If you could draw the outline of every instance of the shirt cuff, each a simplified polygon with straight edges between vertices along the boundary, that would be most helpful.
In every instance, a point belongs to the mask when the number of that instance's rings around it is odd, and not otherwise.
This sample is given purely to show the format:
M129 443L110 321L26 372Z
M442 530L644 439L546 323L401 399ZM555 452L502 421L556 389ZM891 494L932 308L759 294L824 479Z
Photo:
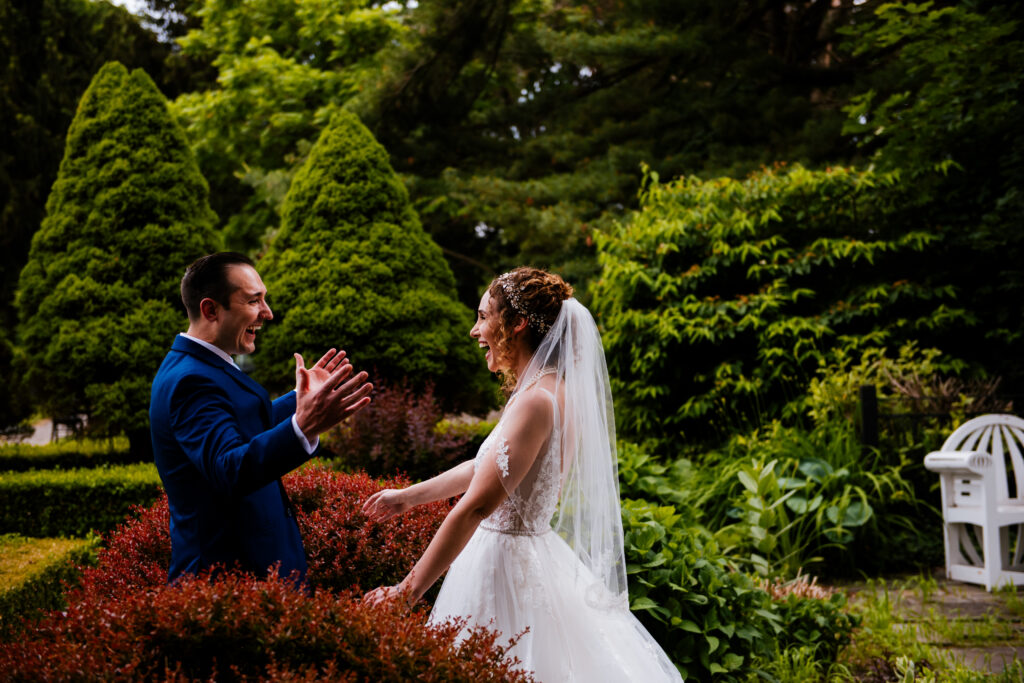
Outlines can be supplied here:
M305 435L300 429L297 423L297 419L294 414L291 418L291 422L293 430L307 454L311 454L315 451L319 444L319 438L318 436L312 444L307 439Z

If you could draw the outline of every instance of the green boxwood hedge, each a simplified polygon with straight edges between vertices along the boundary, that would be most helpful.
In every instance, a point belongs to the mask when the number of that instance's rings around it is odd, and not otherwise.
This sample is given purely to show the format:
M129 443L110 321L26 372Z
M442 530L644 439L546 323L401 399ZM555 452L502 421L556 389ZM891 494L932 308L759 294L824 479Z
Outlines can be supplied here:
M23 618L40 616L44 612L65 607L64 584L76 581L82 565L94 564L96 559L95 550L100 538L95 536L84 539L50 538L27 538L13 534L0 535L0 641L9 641L20 632Z
M138 455L129 452L128 438L124 437L116 437L108 440L78 439L67 439L44 445L12 444L0 445L0 471L26 471L34 469L67 469L108 465L121 465L139 462Z
M14 533L36 537L61 536L83 537L93 530L106 531L122 521L133 505L148 505L156 500L162 488L155 464L141 464L55 471L43 470L0 474L0 533Z

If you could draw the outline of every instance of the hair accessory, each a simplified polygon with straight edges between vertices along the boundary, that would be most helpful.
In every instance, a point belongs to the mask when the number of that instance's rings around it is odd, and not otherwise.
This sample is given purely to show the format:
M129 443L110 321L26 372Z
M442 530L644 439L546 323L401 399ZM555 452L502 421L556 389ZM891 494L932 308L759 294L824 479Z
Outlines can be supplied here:
M507 272L497 278L508 301L514 311L520 315L527 319L529 325L543 335L550 329L551 324L545 321L541 316L534 312L528 312L524 310L521 301L521 297L522 289L521 285L516 285L512 280L512 272Z

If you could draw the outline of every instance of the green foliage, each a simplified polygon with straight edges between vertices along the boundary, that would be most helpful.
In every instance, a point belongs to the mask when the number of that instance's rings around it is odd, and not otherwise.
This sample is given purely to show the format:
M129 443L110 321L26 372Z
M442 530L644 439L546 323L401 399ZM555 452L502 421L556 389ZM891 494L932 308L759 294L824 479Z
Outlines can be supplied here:
M834 348L868 349L891 340L959 332L975 318L955 304L956 289L952 284L936 285L924 271L928 252L939 237L924 229L908 229L908 216L899 208L905 190L896 175L842 168L814 171L796 166L788 169L765 169L743 181L721 178L705 182L691 176L663 186L652 172L642 193L643 209L629 221L598 237L603 274L593 289L593 308L602 327L617 408L617 422L623 434L657 439L659 449L671 453L684 443L722 436L785 414L784 407L802 394L820 363L828 363Z
M629 442L618 442L617 448L619 485L621 498L641 499L665 505L675 505L679 511L690 511L695 516L700 506L696 502L701 488L698 475L689 460L679 459L665 465L652 455L645 446ZM696 521L695 517L687 521Z
M67 586L77 580L83 565L95 564L96 558L95 550L99 543L99 537L83 539L30 539L11 534L0 535L0 575L3 579L0 589L0 641L11 640L21 629L22 619L40 616L44 612L67 606L64 597Z
M66 469L138 462L135 455L130 452L128 439L124 437L117 437L110 439L97 440L85 439L66 439L43 445L17 444L0 444L0 471L24 471L34 469Z
M938 349L920 349L916 343L910 342L902 346L894 355L887 347L868 348L859 353L840 348L835 351L832 362L819 368L817 374L808 384L805 402L807 413L816 423L821 424L833 420L853 421L856 417L860 387L874 386L878 400L886 404L886 410L893 412L900 411L902 407L893 400L913 398L907 393L925 388L924 383L956 375L964 370L965 363L947 357ZM970 407L971 397L963 397L964 407ZM939 396L917 396L926 400L944 398ZM908 402L902 409L914 405Z
M810 648L817 660L829 663L835 662L840 651L850 644L854 632L861 622L859 616L849 613L846 595L839 591L824 599L789 595L783 599L775 601L774 608L783 626L778 636L779 649Z
M844 129L880 169L897 169L916 188L912 200L919 223L928 223L945 236L942 247L932 249L929 267L932 273L957 273L960 305L976 313L976 332L940 348L962 358L977 361L992 374L1004 377L1008 393L1019 393L1024 385L1024 362L1017 351L1024 336L1024 276L1019 266L1024 258L1024 234L1015 228L1024 210L1024 71L1024 17L1017 2L945 3L882 3L871 13L875 16L847 29L849 46L859 60L882 60L880 68L866 76L846 111L848 118Z
M16 533L27 536L84 536L93 530L106 531L122 521L134 505L149 505L157 498L162 488L155 465L141 464L56 471L46 470L0 474L0 533Z
M865 548L876 554L889 536L917 532L914 521L934 514L934 509L918 500L907 474L911 465L906 459L889 466L876 454L864 453L848 422L827 422L812 429L788 428L774 422L748 435L737 435L719 452L711 455L708 477L734 476L738 485L722 486L720 498L708 500L704 521L731 556L762 575L795 577L801 569L819 572L841 573L845 567L867 568L872 560L866 556ZM914 562L916 558L902 557L903 562Z
M838 136L842 115L824 101L842 97L838 69L842 56L826 47L836 28L864 13L865 8L819 0L785 8L750 0L689 2L571 2L419 3L405 20L416 30L382 54L387 70L354 103L392 154L397 169L412 176L411 189L429 231L442 246L460 256L461 281L481 274L462 262L485 268L523 263L551 266L579 284L596 275L591 231L634 206L639 163L646 161L667 177L697 170L740 173L776 159L828 159L846 144Z
M365 8L363 3L339 3L334 0L274 0L242 3L210 0L197 13L202 22L179 41L186 57L210 61L217 74L215 87L182 95L174 102L174 110L185 128L203 172L216 190L213 196L214 208L227 219L225 240L230 247L244 251L256 250L264 236L279 228L284 198L295 174L333 113L356 93L362 82L379 77L378 51L402 31L390 12Z
M342 108L358 113L388 150L395 168L406 178L427 230L451 258L462 300L471 302L493 271L524 263L552 267L580 285L596 273L591 230L634 206L639 164L645 160L666 176L699 170L736 173L782 158L822 162L852 147L839 134L848 83L854 75L839 50L835 30L868 13L868 7L817 0L797 7L765 6L756 0L626 3L552 2L499 2L341 3L328 0L209 0L198 14L202 24L181 41L185 54L211 61L219 73L216 88L183 96L176 104L214 191L217 211L228 218L229 240L257 249L261 230L276 228L281 194L332 111Z
M163 97L144 71L129 72L116 62L100 69L81 102L69 132L64 160L47 204L47 217L33 238L29 261L22 272L17 301L27 365L23 379L38 405L52 415L88 413L90 428L100 433L141 432L140 441L147 441L149 386L171 337L184 323L177 287L185 265L216 247L211 228L215 219L207 204L207 187L188 149L182 131L171 119Z
M860 144L877 150L877 159L890 167L921 173L932 167L948 169L969 161L972 157L957 158L969 140L1005 129L1021 119L1019 97L1024 81L1020 65L1024 55L1024 42L1019 39L1019 25L998 8L986 16L964 6L937 7L931 2L888 3L877 7L871 20L841 29L855 57L899 48L890 64L873 78L877 87L853 97L845 110L848 116L843 133L855 135ZM1020 155L1020 150L986 150L986 156L1007 154Z
M710 535L699 527L684 525L673 507L656 505L642 501L625 500L623 504L623 518L631 608L665 649L687 679L736 681L749 671L754 658L771 650L779 618L772 612L768 594L756 587L748 576L733 570Z
M24 421L30 413L17 379L12 372L17 352L6 326L0 326L0 383L5 387L5 391L0 396L0 430L12 429L17 430L24 427Z
M0 428L23 419L30 408L15 399L25 392L17 384L19 377L7 346L15 342L13 333L17 317L14 302L18 276L27 261L31 239L44 217L46 197L54 181L64 149L65 137L79 100L100 64L115 59L135 67L143 67L156 77L162 72L162 62L170 48L144 29L129 12L110 3L87 0L0 0L0 189L0 384L9 390L9 397L0 398Z
M846 467L836 470L825 461L815 458L789 462L782 466L777 460L766 463L756 461L739 471L738 476L745 489L743 498L729 513L740 518L735 524L721 528L716 534L725 545L742 547L749 555L749 563L760 574L793 577L803 568L808 568L824 559L812 554L828 544L845 548L854 538L854 531L868 522L874 514L867 493L859 486L849 483L850 474Z
M276 301L274 323L268 328L256 356L256 376L269 387L283 387L294 381L293 351L315 358L332 346L348 350L358 367L376 370L376 376L396 382L406 378L416 388L431 380L443 402L480 400L488 382L484 365L468 333L474 321L470 310L456 300L452 275L437 246L423 230L402 183L391 169L386 152L354 115L341 112L324 131L289 191L282 228L259 265L269 291Z

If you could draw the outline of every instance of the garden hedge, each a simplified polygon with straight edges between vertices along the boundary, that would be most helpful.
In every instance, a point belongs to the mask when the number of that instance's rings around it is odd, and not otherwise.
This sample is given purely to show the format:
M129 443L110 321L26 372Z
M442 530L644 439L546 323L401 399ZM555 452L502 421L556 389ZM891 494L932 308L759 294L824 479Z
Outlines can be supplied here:
M82 566L95 562L95 549L99 538L75 539L52 538L34 539L8 534L0 537L0 641L9 640L21 631L22 619L37 617L40 613L66 607L64 596L66 585L77 580Z
M35 471L0 474L0 533L16 533L33 537L67 536L83 537L93 530L108 530L120 523L135 505L148 505L159 497L161 485L155 465L141 464L55 471Z
M415 512L380 522L371 522L362 514L361 505L369 496L383 488L399 488L410 484L405 478L373 479L363 473L351 474L337 473L315 464L284 477L283 483L293 505L309 563L308 581L311 587L341 592L355 588L364 590L396 583L403 578L426 548L450 508L445 500L420 507ZM136 508L129 519L105 536L97 567L84 570L82 584L71 600L102 599L158 588L166 583L170 556L169 513L166 495L162 495L152 506Z
M378 681L529 681L529 677L503 658L509 641L481 628L459 643L453 643L459 623L429 628L423 623L427 612L364 606L360 597L366 588L398 582L424 550L451 506L443 501L382 522L370 522L361 514L361 502L381 488L409 485L408 479L374 480L364 474L342 474L313 465L285 477L284 483L297 515L310 563L308 591L300 591L274 574L266 581L228 570L213 577L187 577L169 587L166 580L170 549L166 496L137 513L105 538L95 567L84 569L79 586L69 593L67 610L52 614L17 643L0 644L0 671L19 680L176 680L215 679Z
M44 445L12 444L0 445L0 472L18 472L31 470L87 468L105 465L117 465L132 464L140 462L138 454L129 452L128 441L124 436L106 440L87 440L67 439Z
M104 597L95 596L70 604L66 612L53 614L22 641L0 645L0 672L17 681L77 680L146 681L224 680L382 682L428 681L443 682L530 681L530 677L503 658L507 641L480 626L458 644L452 642L462 625L450 622L436 627L426 627L424 609L409 613L401 604L379 607L364 605L359 594L337 595L325 590L310 595L274 575L263 581L247 575L229 573L212 580L188 575L174 585Z

